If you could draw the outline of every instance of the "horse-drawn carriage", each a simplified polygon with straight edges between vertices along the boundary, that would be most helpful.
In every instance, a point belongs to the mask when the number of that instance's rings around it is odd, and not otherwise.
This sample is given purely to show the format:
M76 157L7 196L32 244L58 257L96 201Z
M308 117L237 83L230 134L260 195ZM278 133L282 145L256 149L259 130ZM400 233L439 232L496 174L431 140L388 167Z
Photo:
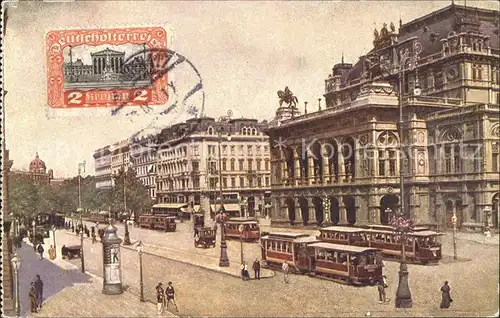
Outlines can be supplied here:
M67 246L63 245L63 246L61 249L62 257L63 259L67 258L71 260L72 259L76 257L80 258L81 256L81 246L79 245Z
M200 247L207 248L211 246L211 247L215 247L216 243L216 232L214 229L207 227L203 227L205 228L199 228L194 238L194 243L195 247Z

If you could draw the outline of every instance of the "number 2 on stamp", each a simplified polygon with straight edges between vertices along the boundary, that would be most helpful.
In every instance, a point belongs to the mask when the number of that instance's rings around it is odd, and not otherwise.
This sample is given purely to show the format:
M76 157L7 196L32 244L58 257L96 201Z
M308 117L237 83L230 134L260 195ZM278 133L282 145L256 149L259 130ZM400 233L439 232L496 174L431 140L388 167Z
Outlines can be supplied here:
M72 93L68 94L68 104L75 104L80 105L82 104L82 100L83 94L80 92L70 92Z

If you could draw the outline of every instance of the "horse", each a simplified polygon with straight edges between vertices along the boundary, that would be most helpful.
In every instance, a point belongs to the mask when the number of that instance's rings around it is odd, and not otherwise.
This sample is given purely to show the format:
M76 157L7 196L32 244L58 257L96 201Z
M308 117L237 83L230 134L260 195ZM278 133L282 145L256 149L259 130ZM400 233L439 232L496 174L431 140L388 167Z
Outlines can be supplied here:
M289 107L296 107L298 101L297 97L292 94L289 90L284 91L286 92L280 90L280 91L277 92L278 96L280 99L279 103L281 108L283 102L287 103Z

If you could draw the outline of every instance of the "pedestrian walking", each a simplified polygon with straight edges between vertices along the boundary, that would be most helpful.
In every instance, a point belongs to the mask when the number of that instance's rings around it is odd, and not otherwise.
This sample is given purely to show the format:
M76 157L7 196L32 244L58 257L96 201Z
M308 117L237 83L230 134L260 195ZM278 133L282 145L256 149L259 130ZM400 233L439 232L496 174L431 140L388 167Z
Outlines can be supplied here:
M37 247L37 251L39 254L39 259L42 260L43 260L43 255L44 249L41 243L39 243Z
M96 243L97 242L96 239L96 234L94 230L92 233L92 244Z
M256 259L253 264L254 275L255 279L261 280L260 279L260 262Z
M56 257L56 252L53 246L51 245L50 244L49 252L49 256L51 260L54 260Z
M245 261L243 261L243 262L240 266L242 280L246 281L247 280L249 279L248 268L248 267Z
M386 277L384 274L379 281L377 285L379 296L379 304L385 303L390 301L390 299L387 299L386 296L385 289L388 287Z
M43 282L39 274L36 275L36 281L35 279L34 285L36 292L37 304L37 308L41 309L42 308L43 296Z
M31 282L31 286L30 286L28 294L30 301L30 309L31 313L35 313L38 312L37 309L37 292L35 286L35 282Z
M285 283L289 283L289 267L288 263L284 262L282 265L282 269L284 273L284 281Z
M443 286L441 288L442 296L442 300L440 306L440 308L449 308L453 300L451 297L451 289L449 285L448 281L445 281Z
M164 297L164 290L161 282L159 282L156 287L157 301L157 310L158 314L164 313L163 312L165 300Z
M175 300L175 291L173 285L172 287L172 282L168 282L168 285L165 291L166 297L166 308L168 311L168 306L169 302L172 302L177 312L178 312L178 308L176 303Z
M71 227L72 232L75 232L75 228L73 223L72 222Z

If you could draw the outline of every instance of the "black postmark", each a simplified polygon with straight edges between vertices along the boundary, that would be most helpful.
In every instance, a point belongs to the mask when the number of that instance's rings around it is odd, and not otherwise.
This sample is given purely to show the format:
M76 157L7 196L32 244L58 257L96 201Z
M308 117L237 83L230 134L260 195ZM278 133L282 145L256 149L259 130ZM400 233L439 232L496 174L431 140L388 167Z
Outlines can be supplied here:
M135 85L139 80L143 81L145 77L151 80L147 85L138 86L132 85L137 93L142 88L150 88L167 74L167 83L156 93L164 94L164 98L167 100L166 105L157 115L165 115L180 107L190 114L195 115L199 112L204 110L205 97L203 81L199 71L191 61L184 56L172 50L155 48L151 48L138 51L130 56L126 59L123 66L124 72L132 76L132 81ZM120 101L120 104L111 111L111 115L116 115L124 110L124 108L137 96L133 95L129 95L127 99ZM145 102L139 105L142 111L149 113L153 111L153 107ZM195 105L193 97L200 94L201 105ZM136 109L125 114L125 116L139 115L139 111ZM188 88L182 91L178 88L183 80L183 86ZM137 67L137 63L144 63L144 67ZM128 68L131 62L134 62L134 68ZM156 109L162 106L154 106ZM175 72L175 76L168 76L174 74Z

